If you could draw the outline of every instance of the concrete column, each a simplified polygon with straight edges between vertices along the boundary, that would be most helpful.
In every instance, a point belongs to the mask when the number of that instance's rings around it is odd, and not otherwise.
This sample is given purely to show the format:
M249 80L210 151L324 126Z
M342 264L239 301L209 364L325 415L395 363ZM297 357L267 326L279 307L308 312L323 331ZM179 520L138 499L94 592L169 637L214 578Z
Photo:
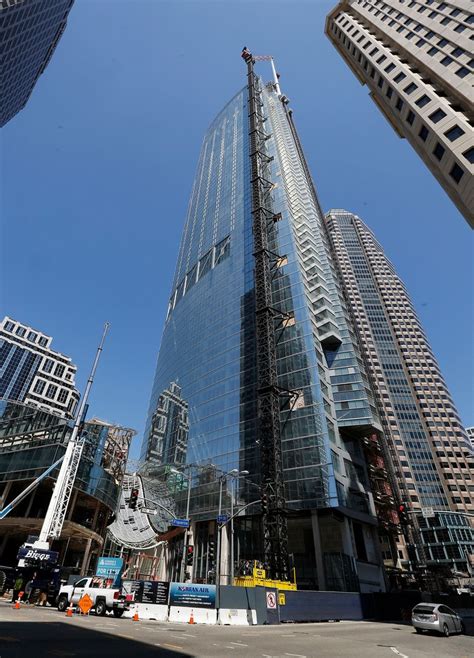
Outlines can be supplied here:
M99 534L99 530L96 529L97 521L99 513L100 508L100 504L101 503L97 502L93 518L92 523L92 530L93 530Z
M157 571L157 579L162 581L167 580L167 544L163 544L157 548L157 553L159 564Z
M352 556L354 556L354 551L353 547L351 531L349 519L346 517L344 517L344 522L340 524L342 545L342 549L345 554Z
M230 570L229 571L230 548L229 534L230 532L229 524L228 524L222 528L221 533L221 539L220 582L221 585L225 585L229 584Z
M32 507L35 497L37 490L36 488L32 493L31 492L30 498L25 514L25 518L28 518L30 515Z
M83 559L81 567L81 574L86 574L89 566L90 553L92 544L92 540L90 537L87 541Z
M9 537L9 533L6 533L3 537L1 542L0 549L0 560L2 556L4 551Z
M318 585L320 591L326 591L326 582L324 566L322 552L321 539L318 515L317 511L312 511L311 514L312 526L316 565L318 576Z
M5 486L1 495L0 496L0 508L4 508L3 507L6 501L12 486L12 481L8 481Z
M67 520L71 520L73 513L77 500L78 495L78 491L76 488L74 491L73 489L72 499L70 500L68 513L67 514Z

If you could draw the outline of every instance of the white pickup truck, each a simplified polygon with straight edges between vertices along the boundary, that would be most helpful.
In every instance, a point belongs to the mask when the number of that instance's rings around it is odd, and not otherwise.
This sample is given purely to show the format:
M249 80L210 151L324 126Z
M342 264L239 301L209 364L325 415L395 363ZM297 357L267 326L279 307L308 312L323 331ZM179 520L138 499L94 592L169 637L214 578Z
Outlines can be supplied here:
M114 588L101 587L103 579L92 577L81 578L72 585L68 585L62 586L59 592L57 600L57 607L60 612L65 612L71 603L75 607L81 598L86 594L91 598L96 615L101 616L105 615L107 611L112 611L115 617L121 617L125 610L128 609L128 603L125 596L122 595L120 589Z

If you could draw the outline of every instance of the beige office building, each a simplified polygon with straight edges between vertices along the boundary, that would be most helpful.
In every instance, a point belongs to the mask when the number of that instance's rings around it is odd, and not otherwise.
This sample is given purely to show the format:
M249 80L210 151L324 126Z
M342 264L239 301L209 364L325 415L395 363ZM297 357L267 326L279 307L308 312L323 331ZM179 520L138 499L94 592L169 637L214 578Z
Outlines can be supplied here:
M474 149L473 41L474 5L468 0L452 0L446 3L435 0L342 0L327 17L326 33L362 84L367 84L372 98L400 137L405 137L419 154L472 227L474 227Z
M466 555L474 555L474 525L469 521L474 512L474 458L467 435L407 290L373 234L358 216L345 210L335 208L325 215L333 254L344 292L357 332L378 405L385 437L389 448L400 495L417 520L424 552L418 552L418 559L425 561L431 572L453 567L460 572L466 571ZM427 509L433 510L432 517L425 517ZM353 386L352 399L356 399L358 394Z

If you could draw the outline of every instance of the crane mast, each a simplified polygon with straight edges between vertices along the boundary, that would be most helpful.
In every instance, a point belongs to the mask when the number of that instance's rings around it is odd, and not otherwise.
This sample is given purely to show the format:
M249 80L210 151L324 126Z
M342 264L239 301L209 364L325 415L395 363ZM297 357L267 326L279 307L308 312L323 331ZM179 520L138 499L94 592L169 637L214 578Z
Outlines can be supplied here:
M38 541L33 545L37 548L49 549L49 541L60 537L81 458L85 441L82 431L85 413L87 408L87 402L103 347L110 324L105 322L104 330L87 383L76 417L72 433L68 443L64 457L42 527Z
M254 71L254 64L257 59L271 61L275 88L279 84L271 56L253 56L245 47L241 54L247 66L249 142L255 273L255 312L256 334L258 427L257 433L261 459L261 500L264 544L263 549L264 561L271 578L289 580L287 517L282 466L280 417L282 392L291 395L291 391L282 391L278 384L275 331L278 319L281 326L285 326L285 320L289 314L276 308L273 302L272 283L277 265L283 259L277 252L275 224L282 216L273 209L271 173L270 164L273 158L268 154L266 143L269 137L264 126L266 118L263 113L260 82Z

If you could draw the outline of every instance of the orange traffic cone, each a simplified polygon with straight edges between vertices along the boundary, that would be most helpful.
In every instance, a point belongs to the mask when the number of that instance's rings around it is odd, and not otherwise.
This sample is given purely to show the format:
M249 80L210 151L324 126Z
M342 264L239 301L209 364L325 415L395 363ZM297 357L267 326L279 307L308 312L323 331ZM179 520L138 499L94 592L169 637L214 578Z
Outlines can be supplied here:
M195 624L196 622L194 621L193 610L191 610L190 618L188 623L191 624Z
M22 591L18 593L18 596L16 601L12 607L14 609L20 609L20 602L24 592L23 593Z
M67 607L66 615L67 617L71 617L73 616L73 612L72 601L69 605L68 609Z
M139 616L137 611L136 611L132 619L132 620L136 622L137 621L139 621Z

